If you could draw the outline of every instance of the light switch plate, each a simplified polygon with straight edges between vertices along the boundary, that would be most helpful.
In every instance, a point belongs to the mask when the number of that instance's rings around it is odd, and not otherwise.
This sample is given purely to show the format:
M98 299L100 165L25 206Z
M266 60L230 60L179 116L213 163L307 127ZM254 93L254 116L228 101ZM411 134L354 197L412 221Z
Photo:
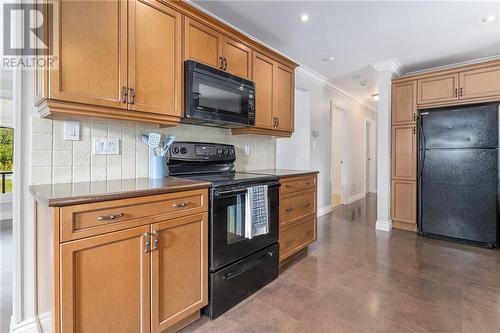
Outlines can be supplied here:
M120 153L120 140L117 138L108 138L107 153L107 154L112 155L119 155Z
M69 141L79 141L80 139L80 122L66 121L64 123L64 140Z

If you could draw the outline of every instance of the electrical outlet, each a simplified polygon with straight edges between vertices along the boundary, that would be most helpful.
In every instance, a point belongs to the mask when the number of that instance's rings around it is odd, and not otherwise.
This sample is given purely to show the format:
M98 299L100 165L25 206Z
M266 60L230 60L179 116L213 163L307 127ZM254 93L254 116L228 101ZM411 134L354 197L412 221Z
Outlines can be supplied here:
M64 123L64 140L69 141L79 141L80 139L80 122L66 121Z
M120 153L120 140L117 138L110 138L108 139L107 154L114 155L119 155Z
M120 153L120 140L117 138L102 138L96 137L95 139L94 137L93 154L96 155L119 155Z

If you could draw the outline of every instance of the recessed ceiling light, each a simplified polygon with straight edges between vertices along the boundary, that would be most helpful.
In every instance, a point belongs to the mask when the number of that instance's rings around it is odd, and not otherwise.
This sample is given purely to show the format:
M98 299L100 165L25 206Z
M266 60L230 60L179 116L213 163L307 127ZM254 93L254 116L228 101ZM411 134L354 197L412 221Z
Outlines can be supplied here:
M326 62L330 62L335 61L336 58L332 56L329 56L322 59L322 60Z
M307 22L309 19L309 15L304 13L305 14L301 14L299 18L300 21L303 22Z
M490 15L492 16L488 16L482 19L482 22L485 23L490 23L496 21L499 17L499 15Z
M379 101L379 94L377 93L373 94L371 96L374 101Z

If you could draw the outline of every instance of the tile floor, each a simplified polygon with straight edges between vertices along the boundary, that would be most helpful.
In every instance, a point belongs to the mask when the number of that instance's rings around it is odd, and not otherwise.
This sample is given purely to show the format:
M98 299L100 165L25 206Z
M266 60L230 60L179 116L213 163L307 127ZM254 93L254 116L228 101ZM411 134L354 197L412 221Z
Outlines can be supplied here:
M383 333L436 332L500 332L500 251L483 249L459 244L419 237L414 233L396 230L390 233L375 231L376 196L366 198L351 205L336 208L332 214L320 218L318 222L318 241L311 246L308 254L287 268L279 278L216 320L210 321L204 317L186 328L181 332L272 332L315 333L372 332Z

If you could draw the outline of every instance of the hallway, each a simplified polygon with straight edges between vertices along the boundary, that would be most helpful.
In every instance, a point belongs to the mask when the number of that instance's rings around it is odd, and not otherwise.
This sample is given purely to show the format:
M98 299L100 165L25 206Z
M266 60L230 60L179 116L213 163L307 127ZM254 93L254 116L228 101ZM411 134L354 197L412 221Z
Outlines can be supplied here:
M358 201L348 206L338 206L332 214L321 217L318 222L318 241L311 246L308 254L286 269L278 279L213 322L203 318L186 328L183 332L335 332L393 332L398 333L423 332L500 332L500 251L490 250L419 237L414 233L397 230L388 233L375 230L376 197L371 195L366 199Z

